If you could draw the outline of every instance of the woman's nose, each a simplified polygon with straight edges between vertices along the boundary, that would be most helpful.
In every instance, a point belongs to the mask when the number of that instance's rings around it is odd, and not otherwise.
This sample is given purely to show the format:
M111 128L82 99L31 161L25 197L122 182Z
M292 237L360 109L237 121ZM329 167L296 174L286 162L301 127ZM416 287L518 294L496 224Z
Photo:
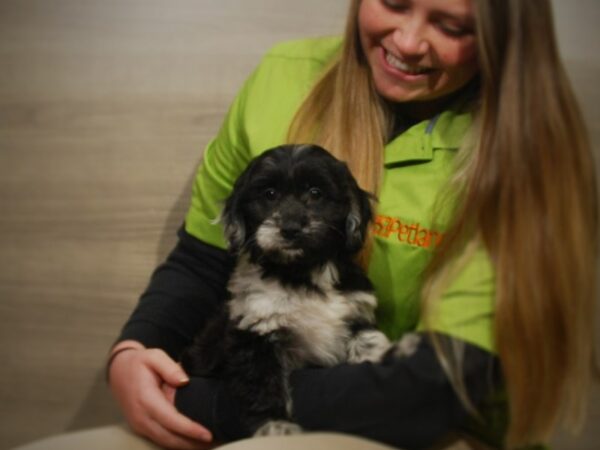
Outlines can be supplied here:
M426 34L425 26L417 20L408 20L401 24L397 27L393 34L393 40L397 48L401 55L406 57L415 56L422 56L426 54L429 49L429 45Z

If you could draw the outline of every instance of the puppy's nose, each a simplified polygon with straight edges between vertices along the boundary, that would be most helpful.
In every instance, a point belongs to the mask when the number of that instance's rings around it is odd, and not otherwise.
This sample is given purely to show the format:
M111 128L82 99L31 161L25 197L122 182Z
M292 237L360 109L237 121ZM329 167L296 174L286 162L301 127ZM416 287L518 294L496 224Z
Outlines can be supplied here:
M300 233L302 229L301 224L296 222L291 222L285 223L280 227L280 233L283 238L288 240L292 240L296 238Z

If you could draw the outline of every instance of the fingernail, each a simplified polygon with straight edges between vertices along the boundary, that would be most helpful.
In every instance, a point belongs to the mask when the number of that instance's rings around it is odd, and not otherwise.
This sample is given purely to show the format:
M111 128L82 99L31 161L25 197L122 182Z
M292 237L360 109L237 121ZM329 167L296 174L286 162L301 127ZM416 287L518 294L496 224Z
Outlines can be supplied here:
M203 433L202 438L202 440L208 442L212 441L212 434L209 432L205 432L207 433Z
M187 377L182 377L179 381L180 384L185 384L189 383L190 379Z

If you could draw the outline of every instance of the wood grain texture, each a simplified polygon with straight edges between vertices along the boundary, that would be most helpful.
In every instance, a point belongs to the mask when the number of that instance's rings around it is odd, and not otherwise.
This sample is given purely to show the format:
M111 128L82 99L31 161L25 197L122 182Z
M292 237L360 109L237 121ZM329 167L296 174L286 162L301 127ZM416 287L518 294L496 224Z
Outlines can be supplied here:
M205 145L213 137L233 96L264 53L274 43L291 38L339 33L343 28L346 0L5 0L0 3L0 357L0 449L48 435L116 421L120 417L103 382L102 370L105 354L135 304L152 271L170 249L187 207L191 181ZM594 139L598 143L598 61L572 60L570 66ZM565 439L557 449L595 449L593 430L580 440ZM600 420L596 406L593 417Z

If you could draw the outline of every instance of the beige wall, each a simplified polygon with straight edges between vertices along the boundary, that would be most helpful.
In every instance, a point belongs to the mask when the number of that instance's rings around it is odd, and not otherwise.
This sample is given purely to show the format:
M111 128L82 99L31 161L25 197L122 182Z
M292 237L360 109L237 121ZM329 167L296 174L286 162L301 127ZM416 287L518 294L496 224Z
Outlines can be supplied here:
M101 371L104 355L136 301L151 272L171 246L187 205L190 180L205 144L213 136L232 97L265 50L275 42L296 37L337 33L342 29L346 0L3 0L0 9L0 449L61 431L114 422L119 417L103 384ZM597 54L599 9L597 0L572 2L556 2L561 15L558 22L565 54L595 141L599 142L598 114L599 90L596 84L600 70ZM593 429L584 440L560 443L561 449L595 449Z

